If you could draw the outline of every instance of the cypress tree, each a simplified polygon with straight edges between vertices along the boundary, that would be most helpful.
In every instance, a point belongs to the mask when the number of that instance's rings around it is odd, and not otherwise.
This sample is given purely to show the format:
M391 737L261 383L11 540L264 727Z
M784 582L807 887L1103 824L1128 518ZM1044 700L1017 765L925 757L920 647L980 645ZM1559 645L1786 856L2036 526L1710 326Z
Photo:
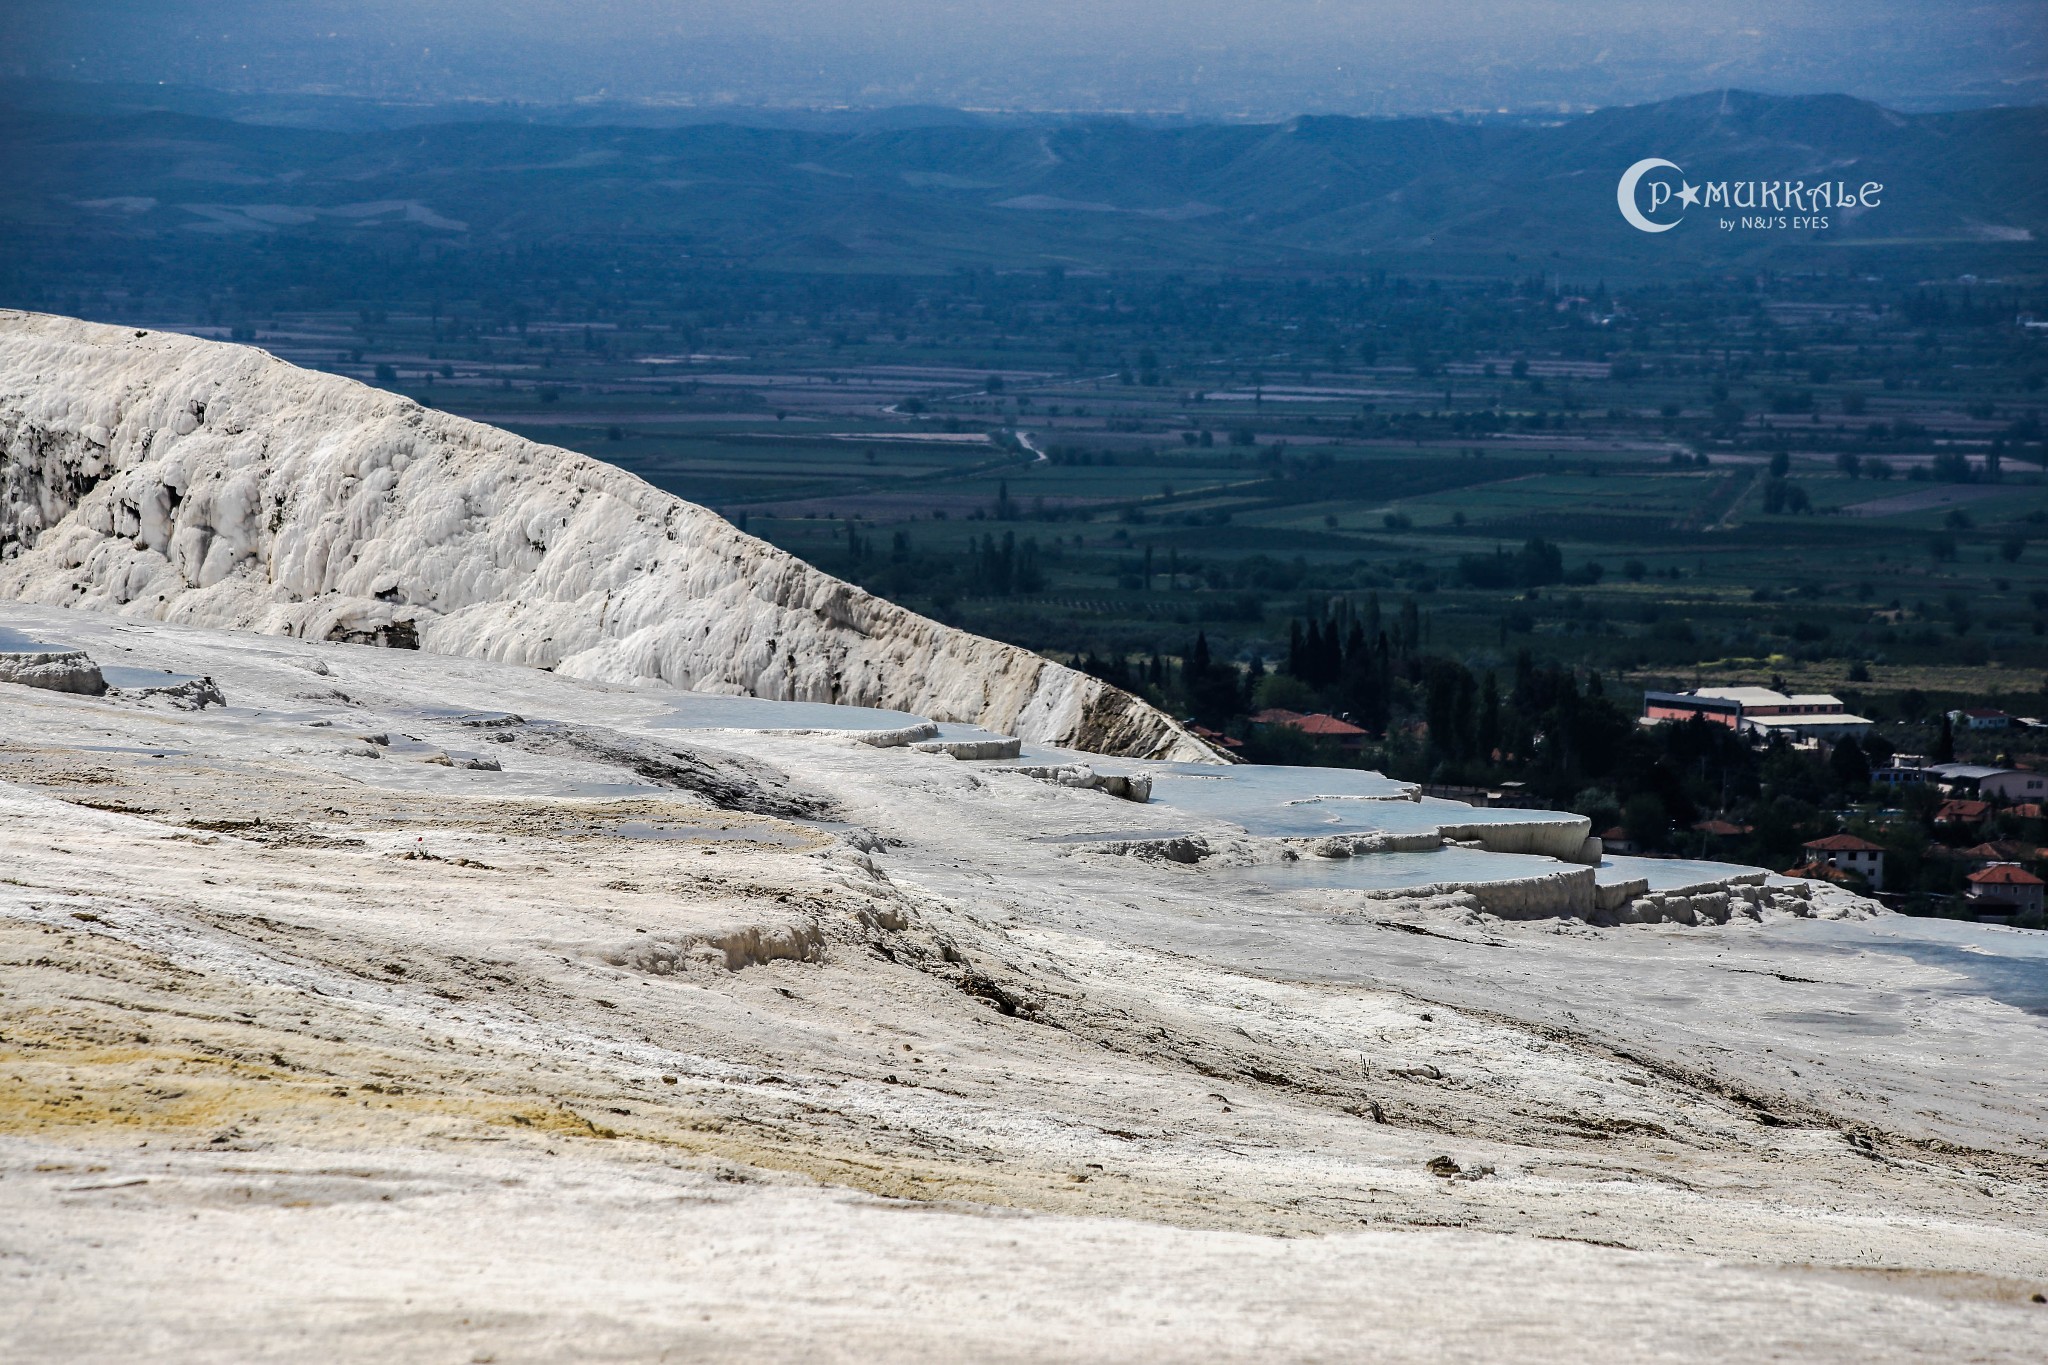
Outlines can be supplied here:
M1475 681L1470 671L1461 665L1454 665L1456 676L1454 711L1455 737L1455 753L1461 759L1470 759L1476 747L1477 705Z
M1493 762L1492 756L1500 746L1500 697L1496 675L1489 670L1485 677L1481 694L1477 739L1479 759L1484 762Z

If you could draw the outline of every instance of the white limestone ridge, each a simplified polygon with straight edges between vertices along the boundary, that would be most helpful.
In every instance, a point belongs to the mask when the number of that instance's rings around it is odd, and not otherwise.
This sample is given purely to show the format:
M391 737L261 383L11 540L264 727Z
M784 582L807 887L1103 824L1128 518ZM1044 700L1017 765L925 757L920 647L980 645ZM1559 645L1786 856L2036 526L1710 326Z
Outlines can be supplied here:
M1214 761L1216 754L1168 716L1118 688L1020 649L939 624L827 575L699 508L603 462L446 414L342 377L300 369L254 348L24 312L0 311L0 597L310 638L412 643L425 650L537 666L591 681L660 683L708 692L883 707L985 726L1037 742L1126 756Z

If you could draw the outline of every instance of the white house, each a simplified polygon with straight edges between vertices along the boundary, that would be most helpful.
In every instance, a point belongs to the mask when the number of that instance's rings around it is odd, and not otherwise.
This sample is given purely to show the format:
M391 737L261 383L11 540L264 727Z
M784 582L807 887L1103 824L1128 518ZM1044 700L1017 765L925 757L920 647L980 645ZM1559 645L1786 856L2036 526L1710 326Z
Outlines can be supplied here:
M1808 842L1804 845L1810 862L1823 863L1862 878L1872 891L1882 891L1884 879L1884 851L1881 845L1850 834L1836 834Z

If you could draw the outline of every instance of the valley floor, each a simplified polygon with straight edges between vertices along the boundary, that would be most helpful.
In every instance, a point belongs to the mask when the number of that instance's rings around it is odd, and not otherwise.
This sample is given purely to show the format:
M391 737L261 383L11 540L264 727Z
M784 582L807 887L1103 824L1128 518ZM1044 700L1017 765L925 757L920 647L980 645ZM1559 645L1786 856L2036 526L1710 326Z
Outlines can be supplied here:
M1456 891L1391 898L1253 876L1278 846L1226 821L854 735L679 727L676 697L486 663L7 606L0 627L86 650L124 685L102 698L0 684L0 1312L17 1359L1333 1359L2038 1359L2048 1335L2048 956L2026 932L1909 921L1824 892L1813 913L1695 925L1495 919ZM1191 865L1054 839L1105 830L1203 837L1214 854ZM226 704L185 711L142 671L211 678Z

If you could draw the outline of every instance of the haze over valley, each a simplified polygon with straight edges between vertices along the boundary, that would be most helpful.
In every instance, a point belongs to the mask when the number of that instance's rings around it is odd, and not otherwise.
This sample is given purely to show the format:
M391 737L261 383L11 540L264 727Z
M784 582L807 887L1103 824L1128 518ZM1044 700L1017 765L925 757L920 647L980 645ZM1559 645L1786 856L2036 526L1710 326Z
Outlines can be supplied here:
M21 1359L1238 1361L2038 1360L2048 1281L2048 121L2038 5L1608 3L865 3L31 0L0 12L0 1077L0 1320Z

